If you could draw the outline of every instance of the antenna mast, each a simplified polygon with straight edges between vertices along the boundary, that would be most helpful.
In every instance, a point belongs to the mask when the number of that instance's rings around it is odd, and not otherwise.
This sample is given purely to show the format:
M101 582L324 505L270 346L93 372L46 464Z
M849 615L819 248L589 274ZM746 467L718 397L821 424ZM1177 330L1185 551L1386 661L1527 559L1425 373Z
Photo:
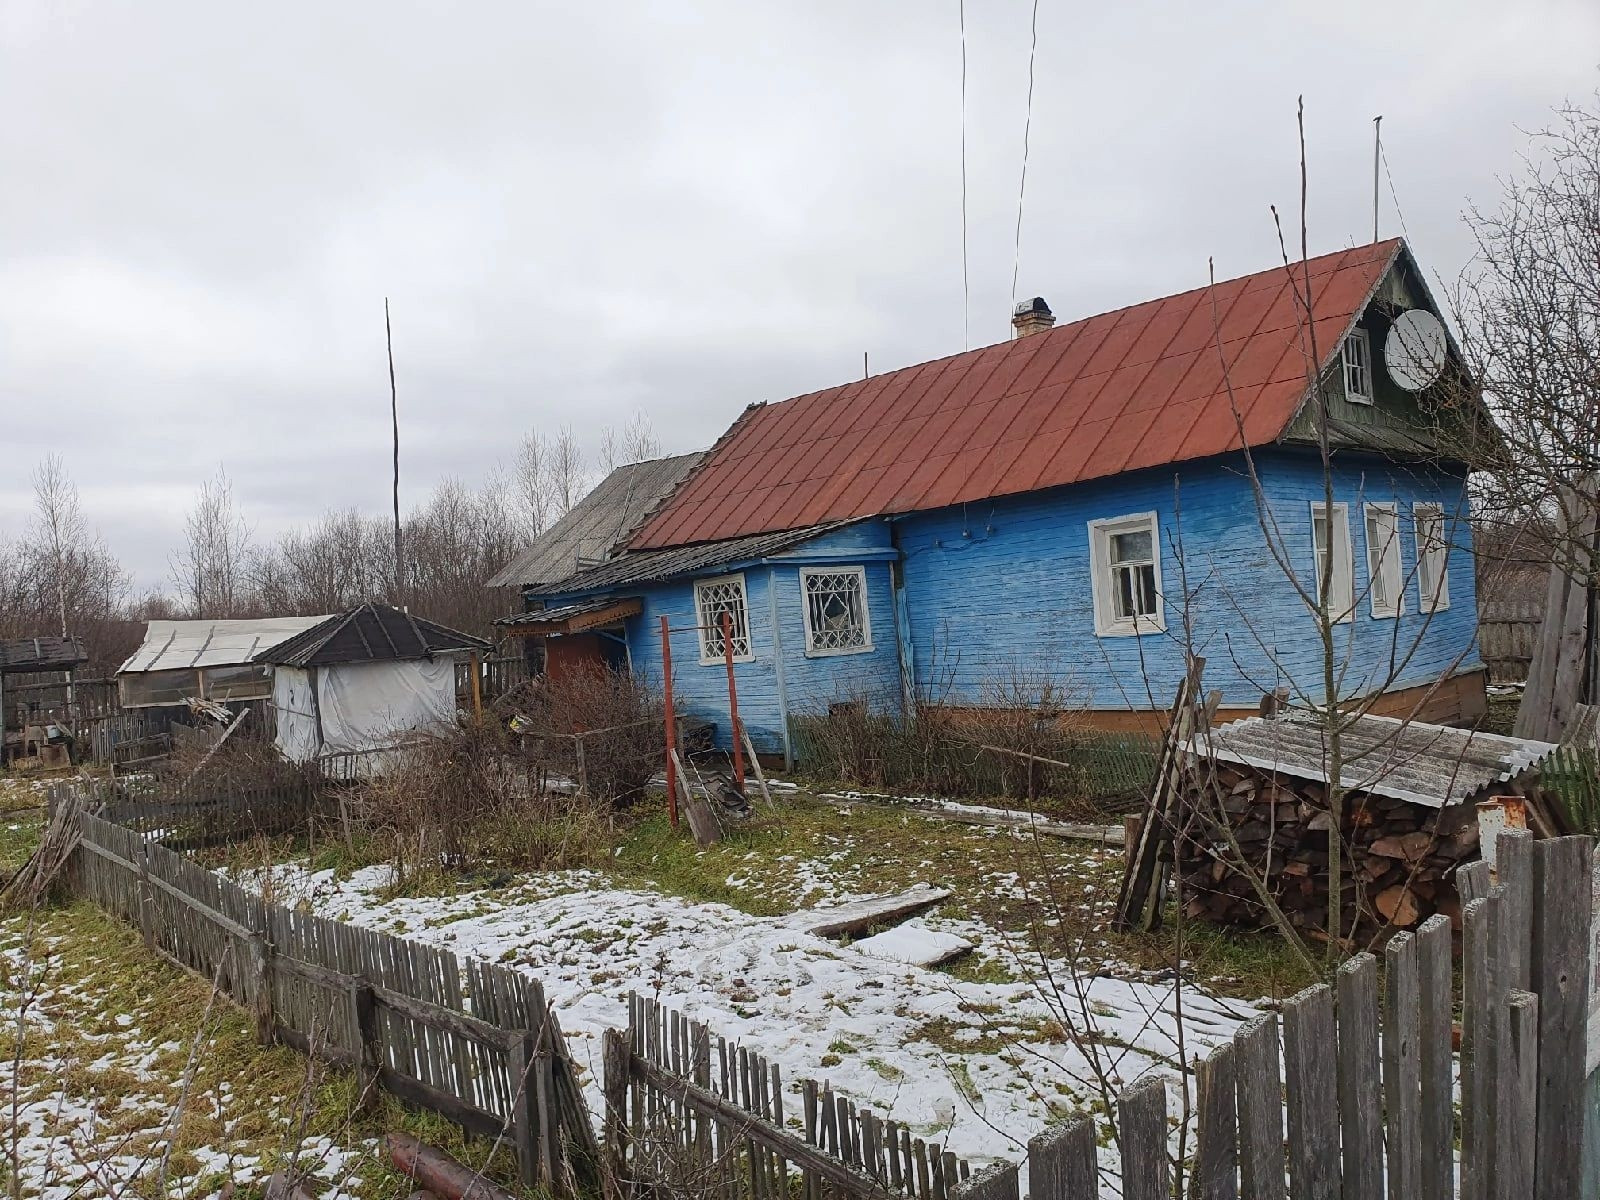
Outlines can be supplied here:
M1379 179L1381 155L1381 126L1382 114L1373 118L1374 128L1373 206L1373 243L1379 241Z
M394 557L394 603L403 604L403 581L402 537L399 498L399 449L397 401L392 343L392 330L387 296L385 302L385 317L386 341L391 389L391 408L393 447L393 485L392 489Z

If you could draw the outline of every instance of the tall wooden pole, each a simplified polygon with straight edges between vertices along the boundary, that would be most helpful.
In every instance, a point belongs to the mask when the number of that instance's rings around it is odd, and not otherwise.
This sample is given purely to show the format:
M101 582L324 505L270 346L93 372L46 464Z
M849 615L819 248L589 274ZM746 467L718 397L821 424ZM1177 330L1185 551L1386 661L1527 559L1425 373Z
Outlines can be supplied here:
M662 646L666 759L666 782L670 823L675 830L679 823L676 758L676 737L670 644L670 632L668 619L664 614L660 619L660 638Z
M404 604L404 578L402 538L399 495L399 443L396 389L389 302L386 296L385 311L386 341L391 389L391 403L393 462L393 482L392 491L395 587L394 600L396 604Z
M739 718L735 677L731 614L725 609L721 614L721 628L729 694L732 750L735 786L742 797L745 791L745 774L742 745L742 730Z

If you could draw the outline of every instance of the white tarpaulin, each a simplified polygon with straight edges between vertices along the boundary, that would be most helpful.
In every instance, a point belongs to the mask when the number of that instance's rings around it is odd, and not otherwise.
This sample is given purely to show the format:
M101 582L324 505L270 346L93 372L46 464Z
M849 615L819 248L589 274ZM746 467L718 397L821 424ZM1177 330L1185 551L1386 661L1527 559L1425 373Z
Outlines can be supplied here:
M215 667L249 663L255 655L329 619L323 615L243 620L157 620L148 622L145 638L138 650L118 669L120 673Z
M282 754L295 761L304 761L322 754L354 753L392 746L409 731L446 729L456 720L455 660L442 655L430 661L362 662L306 669L278 666L274 681L274 701L277 707L277 744Z

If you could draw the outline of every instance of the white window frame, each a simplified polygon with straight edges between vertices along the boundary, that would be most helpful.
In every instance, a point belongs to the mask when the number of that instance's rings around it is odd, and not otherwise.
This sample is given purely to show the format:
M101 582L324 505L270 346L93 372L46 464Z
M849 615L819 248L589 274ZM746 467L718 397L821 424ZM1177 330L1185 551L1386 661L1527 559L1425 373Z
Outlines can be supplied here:
M867 653L873 651L872 628L869 606L866 571L863 566L816 566L800 568L799 575L801 605L806 638L804 654L808 657L828 657ZM812 614L811 596L807 586L810 578L830 575L855 575L859 589L860 614L863 637L863 644L841 647L817 647Z
M1371 502L1364 505L1364 533L1367 544L1370 612L1374 618L1385 619L1396 618L1404 613L1405 584L1397 504L1390 502ZM1383 557L1375 562L1372 529L1374 516L1387 520L1389 528L1386 543L1377 548ZM1388 601L1380 603L1379 586L1380 578Z
M1096 635L1102 637L1125 637L1164 632L1166 628L1164 616L1164 594L1162 582L1160 529L1156 512L1151 511L1112 518L1089 521L1088 526L1091 563L1091 577ZM1128 618L1118 617L1115 608L1115 585L1111 560L1111 542L1115 535L1146 530L1151 534L1153 575L1155 592L1155 613Z
M739 572L696 580L694 586L695 617L699 635L699 661L701 665L713 665L726 663L725 653L721 648L713 649L713 633L703 601L704 592L713 587L737 584L744 619L742 632L747 650L743 653L735 653L732 660L737 663L754 661L753 644L750 631L750 606L745 574ZM732 631L736 648L741 631L736 621ZM714 635L720 644L720 629Z
M1414 536L1417 564L1419 613L1432 613L1446 610L1450 607L1449 584L1449 540L1446 534L1446 522L1444 506L1436 502L1419 502L1413 504ZM1432 596L1428 595L1425 560L1426 552L1423 533L1424 513L1437 521L1438 538L1439 572Z
M1353 556L1348 517L1348 505L1343 502L1335 502L1332 507L1332 519L1327 522L1332 536L1332 577L1328 596L1330 611L1339 614L1333 618L1336 623L1352 622L1355 604L1354 591ZM1323 554L1317 550L1315 534L1317 519L1323 515L1326 505L1321 500L1310 503L1313 571L1311 597L1313 611L1317 610L1321 598Z
M1351 402L1371 406L1374 402L1374 383L1373 364L1369 334L1365 329L1357 328L1350 332L1342 346L1341 359L1345 398ZM1365 390L1353 386L1351 376L1353 367L1365 380Z

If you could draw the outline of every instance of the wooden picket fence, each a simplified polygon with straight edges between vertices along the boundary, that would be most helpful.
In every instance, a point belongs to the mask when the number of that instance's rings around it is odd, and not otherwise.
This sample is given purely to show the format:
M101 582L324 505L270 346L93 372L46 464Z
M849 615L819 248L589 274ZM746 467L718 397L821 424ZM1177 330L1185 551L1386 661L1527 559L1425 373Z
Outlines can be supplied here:
M1526 681L1543 617L1543 602L1535 600L1501 599L1480 602L1478 634L1480 655L1488 668L1491 681L1497 683L1512 683Z
M908 1197L912 1200L948 1200L957 1184L971 1176L969 1164L911 1134L908 1129L857 1105L825 1083L800 1082L799 1132L786 1124L784 1083L778 1065L652 1000L631 993L627 1032L609 1031L605 1046L606 1146L611 1178L633 1180L673 1195L704 1195L736 1200Z
M217 789L196 784L188 787L182 781L166 780L133 784L96 781L80 785L80 794L92 800L102 817L175 849L193 848L301 830L328 806L310 782L298 781L256 787Z
M81 835L73 867L76 890L107 911L138 927L151 950L217 984L223 993L254 1013L258 1035L361 1073L364 1091L379 1086L411 1104L439 1113L473 1133L505 1141L525 1184L558 1191L593 1182L598 1150L567 1045L537 979L480 960L462 962L447 951L275 905L120 824L89 813L70 789L57 789L51 804L71 806Z

